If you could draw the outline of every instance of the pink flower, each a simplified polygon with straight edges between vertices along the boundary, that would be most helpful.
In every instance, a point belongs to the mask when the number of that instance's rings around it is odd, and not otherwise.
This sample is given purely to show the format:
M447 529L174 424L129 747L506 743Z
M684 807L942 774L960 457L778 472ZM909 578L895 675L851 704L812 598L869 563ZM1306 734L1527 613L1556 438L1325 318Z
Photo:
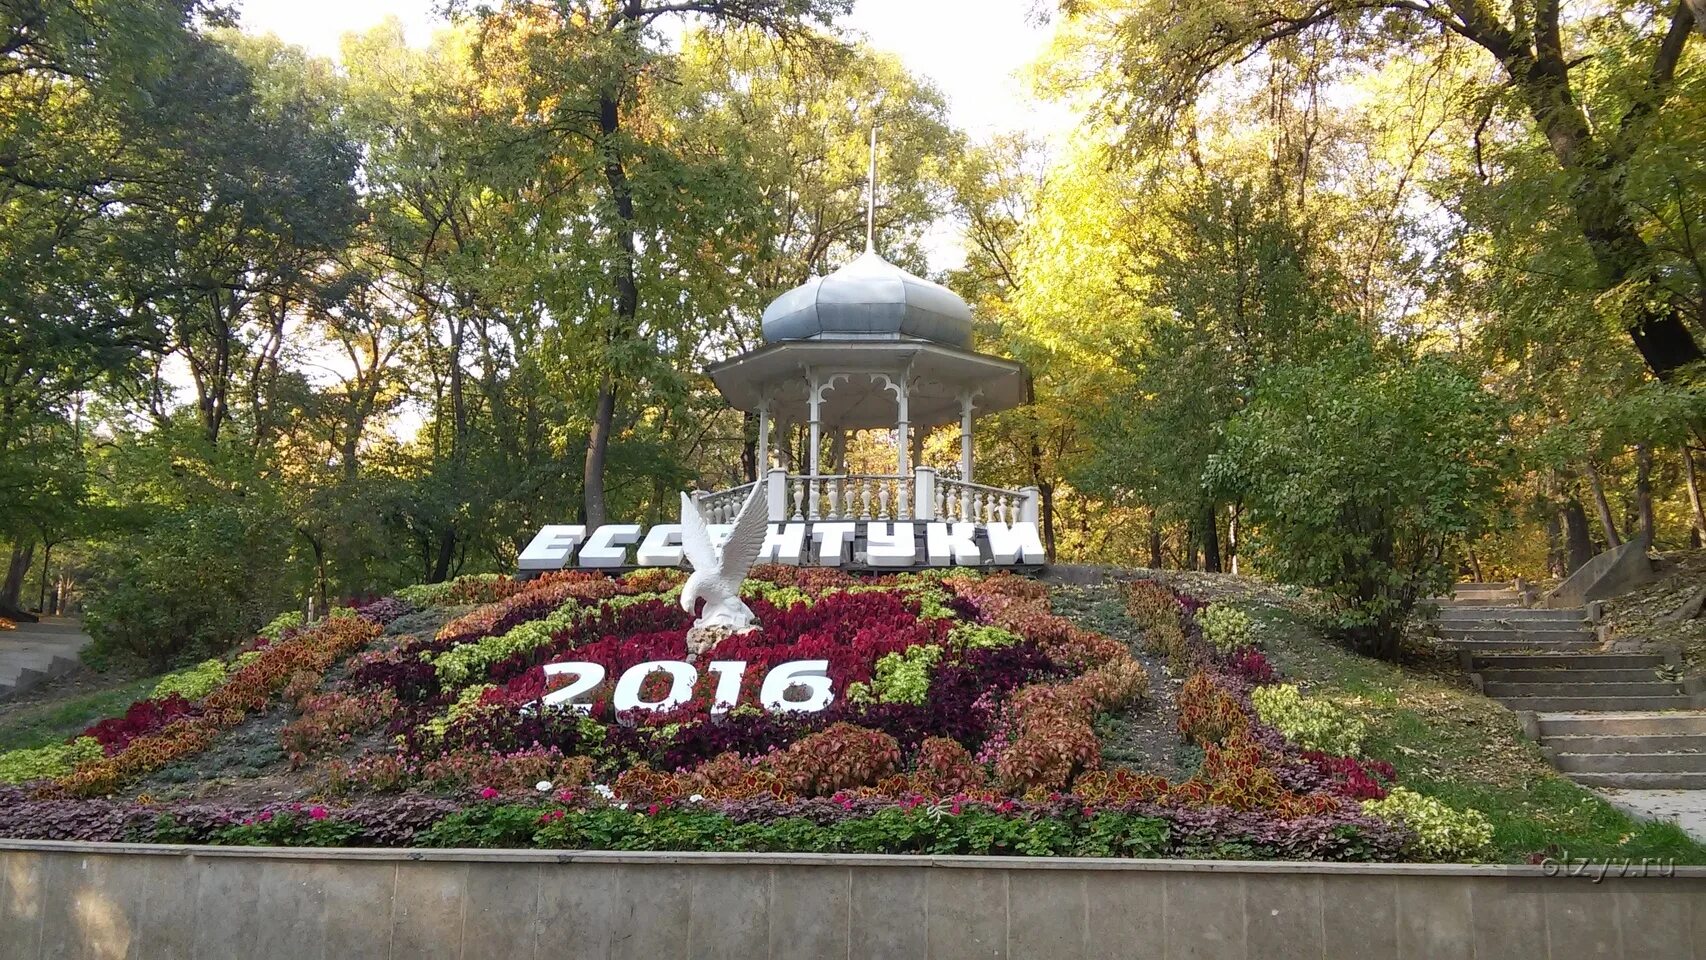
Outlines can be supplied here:
M484 799L489 800L499 797L499 791L491 787L485 787L480 791L479 796Z
M258 822L262 823L269 822L274 816L271 811L263 811L258 818Z
M328 817L328 811L322 806L313 806L308 811L308 815L311 820L322 820Z

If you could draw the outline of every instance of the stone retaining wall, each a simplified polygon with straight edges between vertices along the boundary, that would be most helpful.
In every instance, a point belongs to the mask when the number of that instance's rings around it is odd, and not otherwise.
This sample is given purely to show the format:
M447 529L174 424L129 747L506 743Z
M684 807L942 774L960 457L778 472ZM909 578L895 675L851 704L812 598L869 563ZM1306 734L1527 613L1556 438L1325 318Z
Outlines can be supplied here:
M782 855L560 853L521 851L303 850L0 841L0 958L20 960L54 957L291 960L633 958L1098 958L1497 958L1624 957L1641 960L1706 959L1706 868L1675 868L1673 877L1570 878L1541 867L1316 864Z

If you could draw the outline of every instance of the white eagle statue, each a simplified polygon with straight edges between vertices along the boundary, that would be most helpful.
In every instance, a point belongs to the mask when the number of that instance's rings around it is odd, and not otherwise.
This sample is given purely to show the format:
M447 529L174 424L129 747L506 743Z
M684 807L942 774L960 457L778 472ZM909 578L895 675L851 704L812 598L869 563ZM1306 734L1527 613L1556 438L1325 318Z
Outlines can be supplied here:
M686 492L681 495L682 552L691 565L692 572L682 589L681 604L688 613L694 612L700 598L706 602L689 635L689 647L696 654L706 650L722 637L748 631L757 627L755 616L740 598L740 589L745 576L759 556L769 528L764 487L756 484L734 521L730 534L720 548L714 544L699 503Z

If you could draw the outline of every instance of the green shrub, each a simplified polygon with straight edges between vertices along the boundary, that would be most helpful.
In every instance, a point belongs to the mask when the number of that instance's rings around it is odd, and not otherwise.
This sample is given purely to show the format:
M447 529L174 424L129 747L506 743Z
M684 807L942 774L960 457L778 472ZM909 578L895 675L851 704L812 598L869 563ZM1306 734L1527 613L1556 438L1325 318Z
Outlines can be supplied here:
M227 675L226 665L220 660L215 658L203 661L195 666L169 674L157 683L150 694L150 699L160 699L175 694L192 701L199 700L213 690Z
M138 510L135 528L91 549L82 586L86 628L94 641L87 650L93 663L135 657L159 673L188 656L198 660L248 640L271 612L288 606L295 587L289 573L294 525L278 512L279 505L262 482L252 495L228 498L199 488L190 503L150 504Z
M1384 799L1363 801L1362 808L1370 815L1388 822L1405 826L1417 835L1416 852L1427 859L1440 860L1458 860L1473 856L1489 846L1494 830L1486 817L1474 809L1455 810L1438 800L1401 787L1393 787Z
M1238 648L1251 645L1253 641L1253 630L1251 618L1242 610L1224 602L1216 602L1211 604L1198 615L1205 639L1220 653L1229 653Z
M22 783L40 779L62 776L70 772L78 763L103 757L104 752L99 742L90 737L80 737L68 743L59 743L32 749L15 750L0 755L0 783Z
M1294 684L1274 684L1255 688L1251 693L1251 700L1262 722L1274 727L1292 741L1308 749L1351 756L1358 755L1365 730L1363 723L1325 700L1303 698Z
M1287 583L1317 588L1335 602L1329 630L1354 650L1390 660L1398 655L1406 621L1418 599L1444 591L1455 572L1455 546L1473 539L1501 496L1504 449L1499 401L1483 387L1477 374L1443 353L1417 354L1360 340L1310 365L1281 366L1263 379L1252 401L1228 424L1225 452L1211 459L1204 477L1223 499L1241 499L1249 513L1249 551L1265 572Z

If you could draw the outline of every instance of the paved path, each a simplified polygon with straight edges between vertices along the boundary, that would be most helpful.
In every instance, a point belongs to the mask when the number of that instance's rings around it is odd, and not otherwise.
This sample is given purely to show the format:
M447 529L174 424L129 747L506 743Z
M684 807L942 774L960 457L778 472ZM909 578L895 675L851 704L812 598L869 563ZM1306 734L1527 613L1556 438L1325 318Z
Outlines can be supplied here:
M77 618L45 617L38 623L19 622L15 631L0 631L0 700L29 689L75 668L79 664L79 652L91 642Z

